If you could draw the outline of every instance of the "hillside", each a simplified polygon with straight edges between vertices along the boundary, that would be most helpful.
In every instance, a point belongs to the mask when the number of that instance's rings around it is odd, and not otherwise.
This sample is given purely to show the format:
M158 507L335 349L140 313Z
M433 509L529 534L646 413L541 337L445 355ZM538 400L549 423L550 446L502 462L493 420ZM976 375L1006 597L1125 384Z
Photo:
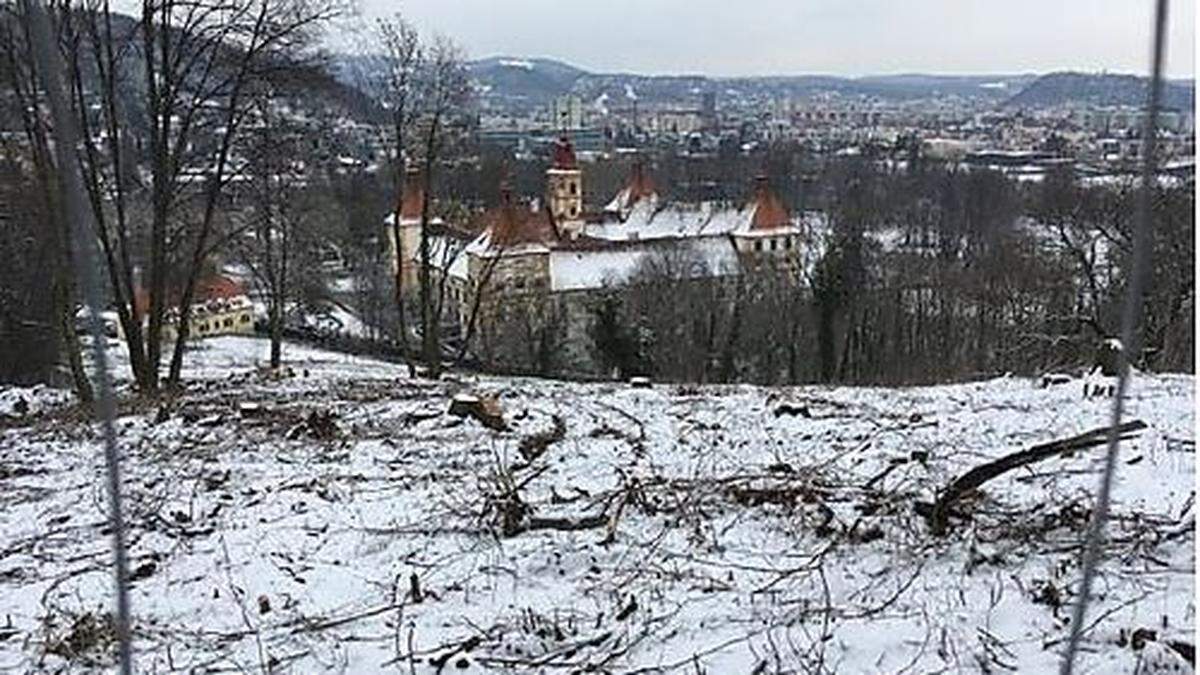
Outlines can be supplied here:
M469 69L485 100L500 104L545 105L557 96L569 93L579 95L586 101L616 101L637 99L652 102L695 100L700 92L711 90L721 93L765 97L801 97L819 93L835 92L843 95L899 100L944 96L1001 100L1019 90L1034 77L1029 75L949 76L914 74L875 76L856 78L813 75L717 78L700 75L657 75L593 72L553 59L498 56L470 62Z
M712 672L1053 672L1060 658L1101 451L1086 450L1001 476L960 502L945 537L934 536L916 507L970 468L1008 453L1105 424L1110 401L1082 398L1079 382L1044 389L1023 378L905 389L578 384L460 375L436 382L407 379L402 367L288 345L289 373L274 378L255 368L266 356L264 341L220 337L190 354L187 393L163 406L125 404L118 425L125 464L138 670L286 670L296 672ZM0 394L0 592L8 621L0 630L0 668L19 671L80 669L112 663L111 631L104 620L111 586L98 434L52 392L9 390ZM1137 376L1129 413L1150 426L1124 445L1107 553L1080 672L1192 672L1184 657L1194 632L1194 377ZM450 399L467 393L497 401L502 429L446 413Z
M264 63L260 69L263 77L269 81L278 97L285 98L294 109L320 117L331 115L345 117L359 121L380 120L382 113L378 105L350 82L343 81L330 73L334 65L323 53L305 53L301 59ZM128 122L135 127L144 121L144 114L140 109L144 106L146 86L141 27L135 17L115 12L111 16L116 53L120 54L121 83L124 105L128 107ZM81 71L90 91L99 89L90 33L84 32L80 36ZM0 13L0 22L15 21L14 16ZM231 59L235 45L229 43L225 48Z
M1101 106L1145 106L1148 94L1148 78L1131 75L1062 72L1043 75L1035 80L1004 104L1008 107L1047 107L1071 104L1087 104ZM1189 87L1177 82L1168 81L1163 84L1163 105L1167 108L1191 110L1194 105L1194 87Z
M506 57L494 57L469 63L470 76L487 89L483 95L518 101L545 102L571 89L577 79L584 75L584 71L564 63L549 59L529 59Z

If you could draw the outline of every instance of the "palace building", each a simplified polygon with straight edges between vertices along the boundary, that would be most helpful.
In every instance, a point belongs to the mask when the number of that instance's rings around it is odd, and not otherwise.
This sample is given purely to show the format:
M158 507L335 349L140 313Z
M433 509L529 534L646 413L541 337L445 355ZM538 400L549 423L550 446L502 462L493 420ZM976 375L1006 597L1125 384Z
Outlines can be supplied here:
M567 324L566 343L581 340L587 328L587 298L667 275L682 281L734 282L749 270L768 266L780 270L797 270L803 263L807 228L803 219L792 215L769 187L766 176L756 177L752 195L740 206L711 202L680 204L665 200L643 164L636 162L624 187L598 212L584 212L585 177L569 141L564 138L555 144L543 199L525 202L514 197L506 185L501 185L501 203L461 225L431 220L429 243L431 273L444 281L452 313L465 328L476 313L480 334L495 322L554 313ZM421 200L425 198L415 174L410 174L397 229L391 216L387 221L389 256L394 274L396 265L394 229L400 232L403 287L414 290L421 259L419 248Z

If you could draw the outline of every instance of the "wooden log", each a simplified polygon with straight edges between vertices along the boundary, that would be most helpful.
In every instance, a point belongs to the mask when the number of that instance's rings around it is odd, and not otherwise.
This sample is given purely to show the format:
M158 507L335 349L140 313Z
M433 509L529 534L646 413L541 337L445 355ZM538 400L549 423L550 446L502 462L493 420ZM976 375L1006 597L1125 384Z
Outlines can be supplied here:
M952 482L936 501L929 513L930 530L937 536L946 532L948 509L963 495L978 488L987 482L1011 470L1039 462L1052 457L1105 444L1110 431L1110 427L1102 427L1068 438L1037 445L1002 457L975 467ZM1138 419L1120 424L1118 431L1122 439L1148 426Z

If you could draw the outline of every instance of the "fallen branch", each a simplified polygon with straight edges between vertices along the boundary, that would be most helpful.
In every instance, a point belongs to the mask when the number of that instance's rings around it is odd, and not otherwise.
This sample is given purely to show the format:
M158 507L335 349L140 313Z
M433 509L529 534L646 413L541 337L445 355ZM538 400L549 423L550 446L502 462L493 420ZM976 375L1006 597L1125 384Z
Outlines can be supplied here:
M972 469L951 483L928 511L928 519L932 533L940 536L946 532L947 521L949 508L965 494L978 488L988 481L1015 469L1078 450L1104 445L1110 431L1110 427L1102 427L1068 438L1037 445L983 464ZM1117 430L1123 440L1128 439L1128 435L1146 428L1146 424L1138 419L1120 425Z

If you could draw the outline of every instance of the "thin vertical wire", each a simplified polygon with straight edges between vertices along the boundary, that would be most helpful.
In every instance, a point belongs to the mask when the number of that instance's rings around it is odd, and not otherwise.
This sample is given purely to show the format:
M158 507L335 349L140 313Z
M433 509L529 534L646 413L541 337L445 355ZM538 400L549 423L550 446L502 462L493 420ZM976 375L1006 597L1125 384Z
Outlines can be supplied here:
M1062 675L1072 675L1086 616L1092 586L1104 538L1119 445L1119 427L1130 375L1130 359L1141 351L1141 322L1143 310L1143 291L1150 268L1152 241L1152 202L1156 179L1157 127L1166 36L1165 31L1168 6L1167 0L1157 0L1155 9L1152 66L1147 115L1143 133L1141 181L1137 217L1134 226L1133 261L1122 312L1122 342L1118 357L1118 385L1113 404L1104 469L1088 531L1082 566L1081 586L1073 610L1070 637L1061 670Z
M84 190L78 171L77 130L65 99L62 80L63 66L43 0L23 0L32 38L39 74L52 115L56 157L65 216L73 230L74 246L71 247L90 315L91 346L96 390L95 412L101 424L105 454L109 500L109 525L112 535L116 600L115 628L118 640L120 672L124 675L132 674L132 657L127 583L128 577L119 460L113 421L115 406L106 350L107 337L104 333L101 316L103 302L100 293L102 283L93 246L92 213L82 202Z

